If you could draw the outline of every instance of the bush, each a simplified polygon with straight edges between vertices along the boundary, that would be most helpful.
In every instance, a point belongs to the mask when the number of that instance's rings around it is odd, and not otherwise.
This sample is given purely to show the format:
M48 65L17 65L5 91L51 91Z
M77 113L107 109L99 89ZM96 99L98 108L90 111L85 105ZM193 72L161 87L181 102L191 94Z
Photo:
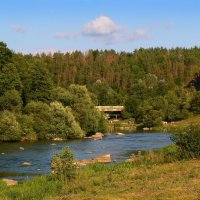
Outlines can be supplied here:
M49 133L48 138L59 137L67 139L71 139L80 138L84 137L84 133L77 122L76 122L71 110L69 107L64 107L61 103L57 102L54 102L50 104L51 116L50 135Z
M36 140L38 139L37 134L34 129L33 126L34 128L34 120L32 115L17 114L17 119L20 124L22 132L22 140Z
M76 167L75 163L75 159L74 155L70 149L69 147L65 147L62 151L53 157L51 164L52 173L52 177L57 180L63 181L65 182L71 180L75 178Z
M20 141L21 139L22 133L20 125L16 119L16 118L15 114L9 111L4 111L0 113L0 141Z
M173 134L171 137L172 141L177 145L178 149L178 153L181 159L182 158L200 158L200 126L191 126L187 128L186 128L182 134L178 133Z

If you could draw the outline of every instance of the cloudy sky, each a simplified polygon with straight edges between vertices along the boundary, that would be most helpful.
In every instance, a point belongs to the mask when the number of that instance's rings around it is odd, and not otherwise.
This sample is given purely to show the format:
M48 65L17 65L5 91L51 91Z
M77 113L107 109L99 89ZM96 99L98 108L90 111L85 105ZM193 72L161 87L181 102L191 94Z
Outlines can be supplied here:
M117 51L132 51L137 48L158 47L185 47L200 46L200 0L7 0L1 1L0 10L0 41L6 42L9 47L17 52L30 53L54 51L60 51L64 52L77 50L86 51L89 49L114 49Z

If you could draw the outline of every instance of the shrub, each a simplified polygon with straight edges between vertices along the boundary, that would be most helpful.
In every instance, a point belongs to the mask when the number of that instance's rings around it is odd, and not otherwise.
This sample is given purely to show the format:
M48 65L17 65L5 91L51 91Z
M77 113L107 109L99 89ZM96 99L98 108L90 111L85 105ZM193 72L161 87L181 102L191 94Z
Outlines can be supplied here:
M182 158L200 158L200 126L191 126L187 128L186 128L182 134L178 133L173 134L171 137L172 141L177 145L178 149L178 153L181 159Z
M9 111L4 111L0 113L0 141L20 141L21 139L22 133L20 125L16 119L16 118L15 114Z
M34 128L34 120L32 115L17 114L17 119L20 124L22 132L22 140L36 140L38 139L37 134L34 129L33 126Z
M54 102L50 104L51 115L50 135L49 133L48 138L59 137L66 138L64 139L69 139L80 138L84 136L84 133L77 122L76 122L75 118L72 113L71 109L68 107L64 107L61 103L57 102Z
M71 180L75 178L76 167L75 163L75 159L74 155L70 149L69 147L65 147L62 151L53 157L51 164L52 173L52 177L57 180L64 181L66 182L67 181Z

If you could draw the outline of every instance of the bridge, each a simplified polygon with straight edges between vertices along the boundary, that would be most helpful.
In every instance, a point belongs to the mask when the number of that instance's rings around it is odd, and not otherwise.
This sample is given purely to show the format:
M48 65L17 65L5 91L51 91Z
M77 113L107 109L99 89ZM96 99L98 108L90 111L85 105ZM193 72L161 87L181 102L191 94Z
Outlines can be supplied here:
M124 106L96 106L96 108L98 111L105 112L108 119L112 118L113 117L117 118L116 119L121 116L121 112L124 110Z
M109 112L122 112L124 110L124 106L96 106L96 108L98 111Z

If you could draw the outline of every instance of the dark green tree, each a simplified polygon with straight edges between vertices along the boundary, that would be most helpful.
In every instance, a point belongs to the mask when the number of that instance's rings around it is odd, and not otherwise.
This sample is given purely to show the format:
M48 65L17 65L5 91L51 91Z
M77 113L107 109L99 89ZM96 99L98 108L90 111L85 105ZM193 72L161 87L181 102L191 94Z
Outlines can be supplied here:
M12 58L13 52L8 48L7 47L6 43L2 42L0 42L0 69L1 71L5 64L6 64L10 63Z
M6 91L11 90L16 90L21 93L22 88L22 84L20 78L20 77L14 64L6 64L2 69L2 70L0 74L0 95L3 95Z
M22 100L20 95L18 91L14 90L9 90L5 92L4 95L0 97L0 110L7 110L15 112L21 112L22 108Z
M58 87L57 87L53 89L52 92L52 97L54 101L58 101L62 103L65 106L70 106L72 100L72 96L70 92L64 88Z
M191 111L196 114L200 114L200 91L196 92L196 93L192 99L190 104L192 105L189 107L191 107Z
M69 91L72 95L73 98L72 99L71 105L74 115L76 119L80 124L81 127L88 135L93 134L97 131L100 126L99 125L100 121L102 124L102 120L101 115L96 109L91 99L91 97L86 87L84 86L74 85L70 85L69 90Z
M27 96L27 102L30 102L31 100L36 101L40 101L48 103L51 102L52 98L53 81L52 80L50 75L48 71L45 67L40 64L37 64L34 68L34 70L32 74L32 82L31 82Z
M50 133L51 119L52 117L49 105L45 103L41 102L36 102L32 101L26 105L25 109L25 113L33 117L33 122L34 120L33 127L34 131L37 133L38 139L48 139Z

